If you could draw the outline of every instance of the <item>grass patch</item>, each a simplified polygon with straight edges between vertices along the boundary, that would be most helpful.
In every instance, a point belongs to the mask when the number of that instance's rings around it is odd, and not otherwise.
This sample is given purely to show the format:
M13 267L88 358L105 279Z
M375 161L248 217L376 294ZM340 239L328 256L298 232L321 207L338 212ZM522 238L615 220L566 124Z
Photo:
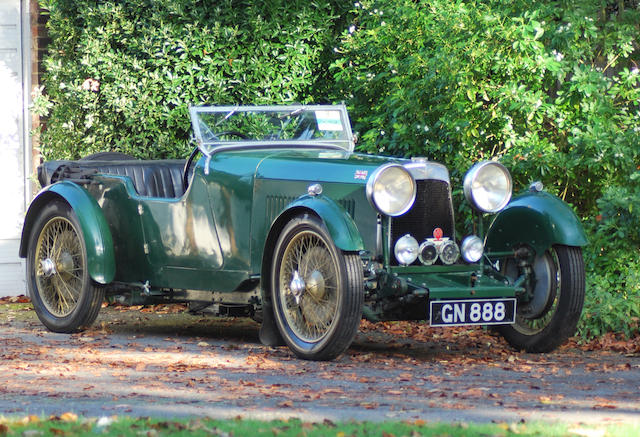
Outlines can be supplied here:
M33 311L33 307L31 303L11 303L9 304L0 304L0 322L11 322L16 321L23 322L37 319Z
M320 423L304 422L297 419L267 422L237 418L232 420L194 419L167 420L150 418L131 418L127 417L79 418L74 414L66 413L60 416L44 419L34 416L22 418L0 418L0 435L30 437L87 435L114 436L145 436L149 437L170 436L293 436L297 437L332 436L340 437L361 436L379 436L383 437L402 436L432 436L437 437L480 436L484 437L573 436L600 437L615 436L637 436L640 432L640 425L611 425L604 427L565 424L531 423L511 423L480 424L456 423L452 424L438 423L430 423L420 420L412 422L354 422L336 423L326 420Z

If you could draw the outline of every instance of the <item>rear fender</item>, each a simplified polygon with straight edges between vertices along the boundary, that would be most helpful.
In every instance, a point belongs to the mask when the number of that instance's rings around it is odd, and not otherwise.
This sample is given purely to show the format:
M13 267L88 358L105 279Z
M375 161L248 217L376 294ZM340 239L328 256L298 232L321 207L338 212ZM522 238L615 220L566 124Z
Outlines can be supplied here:
M570 207L559 198L545 192L528 192L513 199L506 208L496 216L488 231L485 244L485 250L489 253L511 251L516 246L523 244L529 245L540 255L554 245L576 246L580 247L585 246L588 242L585 232L578 218Z
M111 232L100 207L94 198L82 187L72 182L62 181L49 186L42 190L33 200L27 212L23 228L19 255L24 258L27 256L31 231L41 209L48 203L55 200L61 200L70 205L79 220L86 248L87 256L88 270L91 277L95 282L102 284L110 283L115 278L115 257Z

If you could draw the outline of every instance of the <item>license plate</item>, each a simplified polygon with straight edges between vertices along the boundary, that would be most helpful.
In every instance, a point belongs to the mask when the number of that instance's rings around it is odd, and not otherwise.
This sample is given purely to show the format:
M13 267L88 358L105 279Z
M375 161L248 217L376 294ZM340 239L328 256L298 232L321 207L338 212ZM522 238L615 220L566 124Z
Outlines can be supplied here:
M443 300L430 302L430 326L488 325L507 324L514 323L515 319L516 303L516 298L501 299L459 300Z

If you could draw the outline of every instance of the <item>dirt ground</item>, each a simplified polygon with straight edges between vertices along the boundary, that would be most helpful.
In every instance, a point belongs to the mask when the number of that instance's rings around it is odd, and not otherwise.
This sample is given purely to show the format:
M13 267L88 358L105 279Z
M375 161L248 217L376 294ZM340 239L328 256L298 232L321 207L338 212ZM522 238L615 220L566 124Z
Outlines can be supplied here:
M258 324L248 319L220 319L190 315L180 306L162 306L151 308L103 307L94 328L79 334L69 335L50 333L41 325L29 303L0 304L0 415L16 416L61 414L69 411L91 417L122 415L176 417L183 416L238 417L265 419L296 417L308 421L351 420L501 421L561 420L567 422L604 423L640 423L640 351L632 345L578 347L575 341L550 354L530 354L514 351L492 332L477 328L433 329L419 323L364 323L353 345L346 354L331 362L310 362L297 359L286 347L268 348L258 342Z

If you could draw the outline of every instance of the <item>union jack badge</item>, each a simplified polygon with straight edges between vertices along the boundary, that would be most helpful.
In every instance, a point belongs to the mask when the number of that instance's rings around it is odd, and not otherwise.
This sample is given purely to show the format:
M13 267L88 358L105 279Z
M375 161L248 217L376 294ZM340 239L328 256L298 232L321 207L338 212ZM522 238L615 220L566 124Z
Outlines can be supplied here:
M356 170L354 175L354 179L366 180L368 173L368 171L366 170Z

